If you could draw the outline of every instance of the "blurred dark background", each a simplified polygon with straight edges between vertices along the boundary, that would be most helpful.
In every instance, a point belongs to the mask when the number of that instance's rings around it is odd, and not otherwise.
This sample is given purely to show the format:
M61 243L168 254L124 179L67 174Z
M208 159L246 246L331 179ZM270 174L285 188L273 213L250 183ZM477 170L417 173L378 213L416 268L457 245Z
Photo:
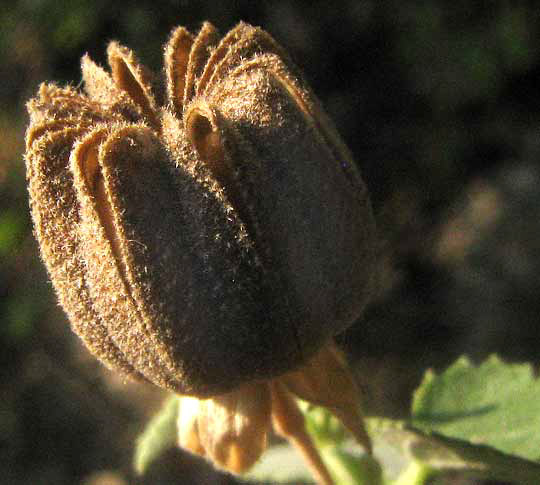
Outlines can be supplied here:
M181 23L196 32L204 19L212 21L223 33L241 20L264 27L292 54L354 153L371 193L380 233L380 291L363 318L339 339L357 370L370 415L406 416L412 391L427 367L442 368L464 352L477 361L495 352L512 361L538 362L540 335L540 16L534 2L445 2L357 1L186 1L140 2L20 0L0 8L0 421L0 484L112 485L138 484L236 483L225 475L216 476L202 462L172 449L142 479L132 476L133 441L164 396L152 388L124 382L101 367L77 341L57 303L39 257L29 218L23 158L26 115L24 104L43 80L79 85L79 58L86 52L104 66L107 41L116 39L135 50L142 61L155 70L161 69L162 46L172 28Z

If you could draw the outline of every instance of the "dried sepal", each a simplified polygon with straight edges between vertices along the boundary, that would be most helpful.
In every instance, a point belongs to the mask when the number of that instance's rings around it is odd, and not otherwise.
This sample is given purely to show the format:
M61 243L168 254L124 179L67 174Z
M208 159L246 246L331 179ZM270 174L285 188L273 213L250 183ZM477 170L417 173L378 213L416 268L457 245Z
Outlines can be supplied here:
M228 470L238 473L246 471L257 461L266 446L267 434L270 424L270 392L268 384L255 382L241 386L235 391L210 399L202 401L199 419L199 433L202 445L213 462Z
M272 383L271 391L272 407L272 422L274 431L279 435L291 442L298 450L306 461L318 484L325 485L332 485L333 481L313 441L306 430L304 418L298 406L292 393L289 392L279 378Z
M206 451L201 442L199 431L199 423L198 419L200 412L202 400L189 396L183 396L179 398L177 426L178 434L178 445L182 448L200 456L206 457Z
M185 449L205 457L218 466L235 473L242 473L251 467L259 458L266 447L267 435L270 428L271 398L269 385L262 382L240 386L237 390L210 399L200 400L189 397L181 397L180 402L178 423L179 435L179 445Z
M315 356L298 368L282 376L280 380L288 391L308 402L316 405L325 407L338 417L355 438L367 451L371 453L371 442L363 424L363 417L361 413L360 391L345 361L343 356L333 344L327 344Z
M338 351L331 345L327 345L298 370L268 381L256 381L238 387L235 391L208 399L203 400L188 396L181 397L179 401L178 432L178 443L183 448L204 457L219 467L234 473L242 473L251 467L265 450L270 424L277 434L291 442L304 458L317 482L324 485L330 485L334 483L314 442L306 429L303 415L296 401L298 397L311 403L329 408L344 424L367 450L371 452L369 437L363 433L363 420L359 409L358 392L351 375Z

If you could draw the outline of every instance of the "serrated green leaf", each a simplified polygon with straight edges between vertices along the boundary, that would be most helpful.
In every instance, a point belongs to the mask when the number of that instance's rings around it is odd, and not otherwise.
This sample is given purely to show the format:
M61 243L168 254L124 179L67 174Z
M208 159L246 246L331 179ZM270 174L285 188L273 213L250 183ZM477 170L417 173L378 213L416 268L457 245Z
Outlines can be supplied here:
M534 378L531 366L524 364L506 364L494 355L479 366L474 366L466 358L461 358L439 376L429 371L415 394L412 409L412 425L428 432L436 432L442 435L480 445L487 445L503 452L533 460L540 458L540 381Z
M410 430L417 434L419 438L412 446L410 450L415 459L429 465L434 469L460 469L475 472L478 477L522 485L538 485L540 481L540 464L512 455L503 453L491 447L482 445L475 445L462 441L434 434L426 435Z
M135 448L134 463L134 468L138 474L143 474L151 463L161 454L167 449L175 445L177 441L177 420L178 416L179 400L176 396L171 396L164 404L159 412L150 420L142 434L138 438Z
M384 419L369 419L367 423L374 445L374 454L381 464L385 473L385 478L389 479L393 485L423 483L426 476L436 476L437 472L442 472L450 470L468 472L472 476L502 481L509 483L523 485L538 485L540 481L540 464L500 452L492 448L446 437L434 433L428 434L409 427L403 422Z
M334 480L337 485L347 485L351 484L360 485L382 485L383 481L382 469L378 461L371 456L365 453L363 449L359 445L350 443L349 446L343 444L339 446L329 446L322 449L322 456L329 469Z

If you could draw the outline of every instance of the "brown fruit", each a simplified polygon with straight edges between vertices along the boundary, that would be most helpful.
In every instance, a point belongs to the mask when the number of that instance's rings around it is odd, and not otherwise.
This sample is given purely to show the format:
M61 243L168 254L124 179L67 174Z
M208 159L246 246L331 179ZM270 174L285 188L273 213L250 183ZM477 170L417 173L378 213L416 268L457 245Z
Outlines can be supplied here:
M111 75L84 56L82 63L84 91L42 84L37 96L27 104L30 115L26 157L32 214L43 257L60 300L75 330L92 352L109 367L183 394L203 397L228 392L248 381L280 375L307 361L330 338L347 327L360 315L372 290L374 267L374 225L368 194L347 148L283 49L263 30L241 23L220 40L215 29L207 22L196 37L181 27L174 31L165 49L165 76L162 82L137 62L132 52L114 42L108 48Z

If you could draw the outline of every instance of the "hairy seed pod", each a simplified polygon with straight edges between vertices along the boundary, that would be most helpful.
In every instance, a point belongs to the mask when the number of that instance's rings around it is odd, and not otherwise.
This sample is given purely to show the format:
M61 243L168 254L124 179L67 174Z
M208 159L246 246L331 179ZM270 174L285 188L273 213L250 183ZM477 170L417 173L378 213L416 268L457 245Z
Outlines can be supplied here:
M165 48L165 72L162 80L139 64L131 51L113 42L108 47L110 74L85 56L82 61L84 91L44 83L28 105L30 115L26 157L32 215L41 252L58 295L74 329L91 351L109 367L180 393L202 397L230 391L245 381L282 374L306 361L329 338L349 326L361 313L371 292L374 263L374 224L367 191L347 148L283 49L265 32L241 22L221 40L213 26L206 22L196 37L181 27L175 30Z

